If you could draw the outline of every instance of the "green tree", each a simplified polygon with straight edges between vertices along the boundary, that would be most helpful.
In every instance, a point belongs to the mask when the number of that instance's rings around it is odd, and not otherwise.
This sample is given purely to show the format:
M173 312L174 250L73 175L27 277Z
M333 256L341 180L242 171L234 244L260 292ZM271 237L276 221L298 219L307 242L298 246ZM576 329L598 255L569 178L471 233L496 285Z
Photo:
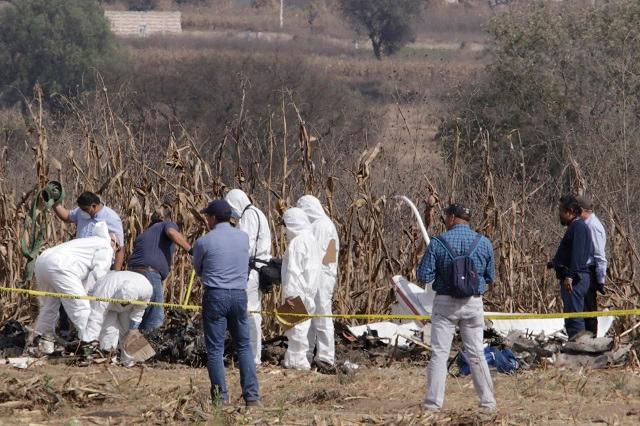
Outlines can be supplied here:
M47 100L55 93L67 94L78 90L85 79L91 81L90 77L93 72L112 62L117 52L108 24L96 0L16 0L0 10L0 94L0 103L11 104L32 93L33 88L36 83L40 84Z
M128 0L128 9L132 11L148 11L153 10L157 8L158 4L157 0Z
M371 41L375 57L380 60L383 55L392 55L408 43L415 41L415 34L414 27L421 14L421 0L341 0L340 6L344 17L351 23L358 34L366 34Z

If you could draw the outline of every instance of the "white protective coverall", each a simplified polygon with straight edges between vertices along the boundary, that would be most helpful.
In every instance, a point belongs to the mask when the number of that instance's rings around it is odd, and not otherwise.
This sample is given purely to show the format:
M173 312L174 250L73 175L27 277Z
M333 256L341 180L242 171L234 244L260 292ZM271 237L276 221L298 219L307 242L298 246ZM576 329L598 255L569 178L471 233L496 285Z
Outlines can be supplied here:
M234 210L234 215L240 219L237 227L249 235L249 257L267 261L271 260L271 234L268 221L262 211L252 205L247 195L242 190L233 189L226 195L225 199ZM253 352L255 364L261 365L262 333L261 329L262 319L261 314L249 314L249 318L251 348ZM249 274L247 290L248 311L261 311L261 294L259 290L259 276L257 270L251 269ZM257 266L262 265L258 262Z
M99 301L91 301L91 313L88 320L83 340L89 342L99 340L101 349L107 351L115 350L118 346L119 341L125 337L129 330L138 328L142 320L146 306L130 304L126 305ZM144 275L130 271L111 271L101 278L96 284L94 296L108 298L126 300L132 300L148 302L152 296L153 290L152 286Z
M317 288L316 282L319 276L323 257L311 229L311 225L304 211L298 208L291 208L284 213L283 218L289 243L283 258L282 269L282 295L284 299L300 296L308 313L315 313L315 295ZM285 354L284 363L284 368L310 369L310 364L307 355L309 348L308 334L311 321L307 320L287 330L284 335L288 338L288 348Z
M86 295L91 292L93 284L110 270L114 254L106 222L98 222L95 226L91 237L74 239L46 250L37 258L35 265L35 276L38 289L44 291L78 295ZM80 337L82 338L91 309L89 300L62 299L46 297L39 297L39 313L36 320L35 331L37 335L54 334L59 315L59 309L61 302L70 320L78 331Z
M321 269L317 282L315 297L315 314L332 314L332 297L337 277L339 245L339 239L335 225L326 214L319 200L311 195L305 195L298 200L297 207L304 211L312 225L312 232L318 244L321 253L323 257ZM312 357L314 347L316 347L316 359L333 365L335 361L335 350L334 327L333 318L312 318L309 330L310 358Z

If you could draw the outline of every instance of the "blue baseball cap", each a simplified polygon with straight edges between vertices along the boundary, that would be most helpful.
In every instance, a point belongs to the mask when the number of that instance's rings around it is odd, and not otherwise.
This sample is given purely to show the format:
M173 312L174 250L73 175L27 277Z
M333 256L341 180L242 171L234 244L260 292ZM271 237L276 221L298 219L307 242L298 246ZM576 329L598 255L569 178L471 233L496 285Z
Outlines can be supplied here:
M217 218L231 218L233 209L224 199L219 199L209 202L206 208L202 209L200 212L213 216Z

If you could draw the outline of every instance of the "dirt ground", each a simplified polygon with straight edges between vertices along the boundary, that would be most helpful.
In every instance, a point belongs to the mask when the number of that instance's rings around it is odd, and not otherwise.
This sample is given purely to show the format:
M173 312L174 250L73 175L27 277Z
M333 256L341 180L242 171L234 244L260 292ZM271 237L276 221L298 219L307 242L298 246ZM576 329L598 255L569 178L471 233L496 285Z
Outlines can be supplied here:
M252 424L323 425L380 424L397 425L416 424L640 424L640 372L626 369L614 369L603 371L575 371L553 368L535 370L512 376L494 375L499 410L497 414L477 413L475 396L470 378L449 378L445 410L440 414L423 413L420 408L425 382L423 369L396 364L389 368L355 370L355 374L322 375L315 372L289 371L274 367L262 368L259 373L264 409L245 411L241 398L237 370L228 370L230 393L236 408L213 409L209 403L208 390L209 384L206 369L166 366L124 368L104 364L87 367L75 367L63 365L33 365L24 370L0 365L0 424L112 425L121 424Z

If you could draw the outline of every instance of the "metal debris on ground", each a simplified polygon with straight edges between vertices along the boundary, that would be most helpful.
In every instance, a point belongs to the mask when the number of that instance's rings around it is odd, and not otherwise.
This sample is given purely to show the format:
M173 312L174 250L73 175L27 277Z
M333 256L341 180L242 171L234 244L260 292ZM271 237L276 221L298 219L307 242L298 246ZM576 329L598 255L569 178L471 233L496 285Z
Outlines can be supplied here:
M23 354L26 344L28 335L28 331L20 322L13 320L8 320L0 329L0 358L19 357Z
M201 367L206 366L207 357L202 328L200 314L176 310L171 310L165 312L165 326L151 332L143 332L144 336L156 353L152 360L160 361L170 363L176 363L183 364L194 367Z
M504 340L505 346L512 349L524 369L532 368L546 362L558 366L565 366L579 368L585 367L592 368L605 368L609 366L619 365L625 362L632 345L622 345L616 348L613 339L609 337L594 338L591 334L587 332L568 342L561 336L546 336L542 333L536 337L517 331L513 331Z

